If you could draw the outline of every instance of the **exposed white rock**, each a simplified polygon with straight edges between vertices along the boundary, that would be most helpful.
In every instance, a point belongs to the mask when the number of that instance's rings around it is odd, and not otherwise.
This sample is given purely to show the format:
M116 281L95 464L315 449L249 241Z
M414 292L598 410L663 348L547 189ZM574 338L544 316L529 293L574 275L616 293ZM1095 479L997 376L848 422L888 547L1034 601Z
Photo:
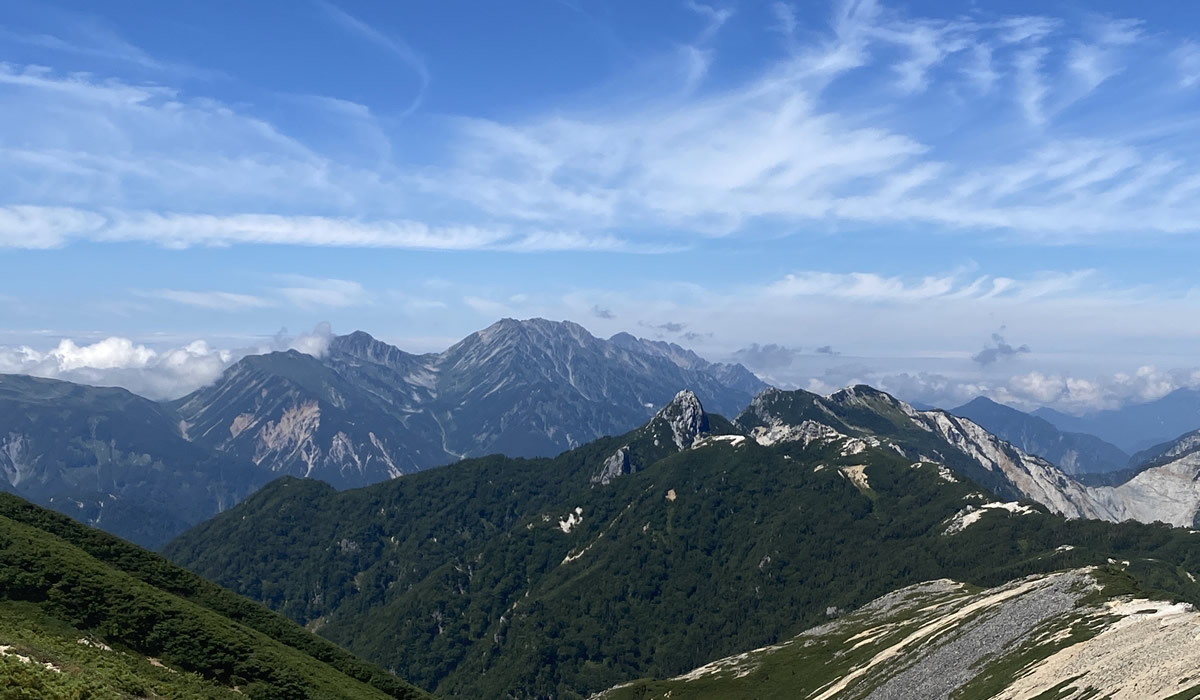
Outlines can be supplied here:
M636 472L636 467L631 462L628 444L619 449L605 461L600 470L589 479L592 484L608 485L613 480L624 474Z
M865 472L866 465L854 465L850 466L839 467L839 471L843 474L859 489L865 491L869 491L870 487L868 478Z
M744 443L746 439L744 435L713 435L702 438L693 444L692 449L719 444L728 444L733 447L737 447Z
M797 426L786 424L771 416L768 426L758 426L752 429L751 436L760 445L768 446L781 443L798 442L805 447L814 442L826 443L847 437L830 426L811 420L805 420Z
M968 506L961 510L952 517L943 533L949 535L955 534L964 530L971 525L979 521L987 510L1004 510L1015 515L1036 513L1034 509L1016 502L992 502L983 504L979 507Z
M1165 464L1142 471L1130 480L1117 486L1092 487L1088 490L1093 497L1113 514L1112 519L1118 521L1130 519L1146 522L1160 521L1177 526L1192 527L1200 506L1200 452L1192 452Z
M0 656L11 657L26 665L36 665L44 667L47 670L61 674L61 669L54 665L48 662L37 662L29 657L13 651L14 647L10 645L0 645Z
M577 506L574 511L569 513L558 522L559 529L565 534L569 534L574 528L583 523L583 509Z
M1118 520L1108 507L1094 498L1087 488L1075 481L1045 460L1027 455L1012 445L1001 440L968 419L951 416L941 411L918 412L918 419L949 443L972 458L983 468L1000 473L1027 498L1042 504L1054 512L1064 516L1113 520Z
M679 392L670 403L656 414L656 419L667 421L672 433L673 441L678 450L689 449L707 428L707 418L698 397L692 392L687 389Z

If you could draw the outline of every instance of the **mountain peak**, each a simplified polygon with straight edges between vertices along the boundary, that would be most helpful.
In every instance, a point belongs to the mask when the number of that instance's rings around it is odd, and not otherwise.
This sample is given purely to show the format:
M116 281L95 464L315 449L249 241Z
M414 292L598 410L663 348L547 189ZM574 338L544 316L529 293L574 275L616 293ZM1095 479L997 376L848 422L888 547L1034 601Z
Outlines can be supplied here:
M690 390L681 390L668 404L658 411L651 425L664 423L670 428L672 439L677 448L681 450L691 447L700 436L709 430L708 418L698 397Z

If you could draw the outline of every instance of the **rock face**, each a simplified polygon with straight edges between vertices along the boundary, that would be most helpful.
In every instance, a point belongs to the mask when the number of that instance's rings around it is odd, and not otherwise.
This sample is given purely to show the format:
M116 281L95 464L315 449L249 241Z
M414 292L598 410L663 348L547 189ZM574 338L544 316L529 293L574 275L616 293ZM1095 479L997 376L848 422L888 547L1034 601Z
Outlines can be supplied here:
M680 450L691 448L702 434L708 432L708 418L695 394L688 389L678 393L672 401L659 412L652 423L663 422L670 428L673 443Z
M437 423L427 415L410 412L409 391L398 396L386 384L367 381L352 355L341 354L330 364L302 353L293 351L246 358L229 369L216 384L204 388L172 404L183 418L188 437L199 445L250 461L271 473L320 478L340 488L381 481L454 459L442 448ZM367 365L378 374L394 369L382 363Z
M683 390L676 394L672 401L658 411L648 423L633 433L629 443L620 448L605 461L598 472L591 477L591 484L607 485L619 476L636 472L640 467L658 460L671 453L690 449L699 445L712 431L710 419L697 396L691 390Z
M1090 489L1093 497L1105 505L1117 520L1132 519L1144 522L1159 521L1178 526L1195 527L1200 519L1200 430L1184 435L1177 440L1154 448L1144 454L1150 460L1141 466L1131 478L1115 486L1100 486Z
M326 355L319 359L290 352L244 358L217 382L171 404L184 418L188 436L201 444L251 461L275 473L319 478L340 487L365 485L468 457L499 453L520 457L550 456L605 435L623 433L643 423L682 389L691 388L700 415L698 394L719 411L736 412L765 386L741 366L710 363L679 346L620 334L609 340L598 339L577 324L536 319L522 321L506 319L469 336L440 354L413 355L359 332L333 338Z
M625 446L619 449L604 462L601 468L590 480L592 484L608 485L615 479L625 474L633 473L636 469L630 459L629 446Z
M964 585L943 579L904 588L871 602L848 615L774 645L720 659L675 678L656 682L640 681L619 686L592 697L596 700L623 700L627 698L684 696L701 700L729 697L803 697L819 700L853 697L874 700L907 700L911 698L987 697L1014 700L1037 697L1081 697L1142 698L1189 697L1198 690L1194 671L1200 656L1194 637L1200 629L1200 616L1189 605L1121 596L1087 602L1101 590L1095 569L1083 569L1026 578L974 593Z
M158 547L181 531L234 505L272 477L249 462L210 452L184 439L179 432L179 419L168 408L120 389L87 387L66 382L0 374L0 488L148 547Z
M1014 445L1027 454L1041 457L1052 463L1068 474L1074 475L1117 471L1127 468L1130 462L1129 456L1119 448L1093 435L1061 431L1049 421L1000 404L982 396L948 412L953 415L967 418L998 437Z

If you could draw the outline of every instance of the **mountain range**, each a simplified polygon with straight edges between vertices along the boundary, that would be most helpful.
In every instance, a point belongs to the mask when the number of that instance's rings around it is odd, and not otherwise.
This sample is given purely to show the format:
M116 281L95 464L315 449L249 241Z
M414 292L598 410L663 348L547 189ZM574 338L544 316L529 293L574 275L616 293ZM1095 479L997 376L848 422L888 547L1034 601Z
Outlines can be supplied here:
M309 479L275 481L233 509L183 534L164 550L172 560L254 599L433 692L454 697L579 698L645 677L672 678L729 655L781 642L903 586L946 576L976 586L998 586L1027 575L1127 561L1120 569L1148 591L1199 601L1200 550L1190 532L1153 525L1061 517L1099 508L1094 494L1044 460L1028 456L969 421L942 411L920 411L870 387L853 387L825 397L801 391L765 390L733 422L706 412L695 394L683 391L640 429L580 446L551 459L478 458L360 489L339 491Z
M620 434L643 422L681 389L692 389L706 402L727 412L739 411L765 385L742 366L711 363L676 345L619 334L608 340L596 338L579 325L568 322L504 319L437 354L413 355L359 332L333 338L323 358L292 352L249 357L230 368L218 381L172 403L193 442L248 460L274 473L319 478L339 488L365 485L467 457L498 453L519 457L551 456L604 435Z
M1133 454L1171 440L1200 426L1200 389L1181 388L1153 401L1130 404L1120 408L1095 412L1079 416L1068 415L1050 408L1040 408L1032 412L1034 416L1043 418L1062 430L1099 436L1128 453Z
M213 384L173 402L153 402L122 390L0 375L0 467L4 488L145 545L162 546L171 559L266 606L429 691L457 697L761 697L776 692L769 679L799 675L816 693L908 697L942 692L909 669L940 662L961 698L1053 691L1054 669L1079 655L1090 688L1115 692L1105 650L1087 637L1119 636L1122 644L1174 644L1161 632L1125 637L1134 594L1165 608L1180 600L1200 602L1200 550L1188 528L1200 523L1200 430L1154 444L1129 457L1120 447L984 399L947 411L915 407L866 385L822 395L769 388L740 366L711 363L676 345L621 334L600 340L576 324L505 319L440 353L412 355L361 332L332 338L321 357L292 351L245 357ZM45 682L56 653L100 670L102 647L63 651L73 634L117 650L133 677L176 697L204 697L229 685L266 697L343 697L372 696L361 682L401 698L420 692L404 684L382 687L381 673L317 640L133 546L7 496L0 498L1 605L7 595L19 605L0 614L0 630L28 641L19 648L0 638L0 663ZM131 611L147 600L177 620L199 615L198 630L248 624L319 660L280 650L267 671L258 666L187 666L233 640L153 647L167 666L200 673L197 683L172 689L133 638L120 601ZM897 636L867 633L881 626L908 637L946 628L986 654L975 658L938 636L901 668L891 665ZM48 609L29 609L52 575L27 584L18 571L76 571L97 586L71 583ZM997 684L1014 665L1030 668L1057 658L1026 685ZM37 615L80 609L53 636L36 626ZM1038 631L1051 624L1078 644L1046 644ZM1186 686L1189 678L1152 663L1158 682ZM209 609L180 612L161 590ZM1169 624L1192 625L1186 610L1172 608ZM964 606L989 613L967 619L952 610ZM812 655L858 662L814 664ZM979 644L1007 638L1001 653ZM104 665L106 683L123 682Z
M412 355L360 332L332 338L321 358L293 351L248 356L235 363L213 384L172 402L156 403L120 389L90 387L17 375L0 375L0 487L154 549L184 529L232 506L271 479L285 474L320 479L339 488L367 485L472 456L501 453L513 456L550 456L604 435L623 433L642 423L683 388L694 388L706 401L735 412L766 386L741 366L710 363L680 346L621 334L603 341L574 323L505 319L438 354Z

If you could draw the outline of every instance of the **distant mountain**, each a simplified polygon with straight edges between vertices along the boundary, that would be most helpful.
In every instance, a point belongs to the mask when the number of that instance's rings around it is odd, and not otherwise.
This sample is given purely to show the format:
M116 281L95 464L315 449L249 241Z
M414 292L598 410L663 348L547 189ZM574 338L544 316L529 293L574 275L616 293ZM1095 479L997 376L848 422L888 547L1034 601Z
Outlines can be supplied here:
M252 700L418 700L426 695L383 670L370 665L264 608L183 570L159 556L7 494L0 494L0 655L0 683L5 698L73 699L94 698L170 698L178 700L209 700L246 697Z
M1047 420L995 402L985 397L980 397L949 411L954 415L966 417L998 437L1018 447L1027 454L1040 456L1072 475L1116 471L1127 468L1130 457L1121 449L1094 436L1082 433L1063 432Z
M1038 409L1032 414L1050 422L1061 430L1095 435L1131 454L1174 439L1183 434L1200 428L1200 390L1183 388L1151 402L1130 405L1117 409L1102 411L1082 416L1071 416L1049 408Z
M158 547L180 531L234 505L272 477L251 462L212 452L183 438L179 418L167 407L119 389L87 387L66 382L15 375L0 375L0 488L149 547Z
M855 387L824 397L804 392L765 391L732 423L707 413L694 392L680 392L645 425L619 437L605 437L549 459L478 458L341 493L313 480L284 479L272 483L232 510L179 536L165 551L170 558L271 607L430 690L449 697L578 698L640 678L677 676L716 659L784 640L898 588L944 576L986 587L1037 573L1129 560L1129 576L1200 602L1200 588L1189 575L1200 570L1200 550L1189 532L1135 523L1117 524L1056 517L1027 497L1076 515L1091 506L1088 492L1043 460L1030 457L964 419L940 411L920 412L870 387ZM1074 592L1013 620L1027 626L1074 606ZM879 651L899 640L887 629L854 640ZM827 668L788 666L776 680L819 674L836 681ZM751 691L711 697L792 697L795 693ZM991 617L968 615L981 607L953 609L974 623ZM843 659L848 667L871 657L852 654ZM703 684L673 695L693 696Z
M186 436L198 445L251 462L272 473L319 478L341 488L380 481L454 460L442 447L440 427L433 417L412 407L421 399L411 383L395 376L402 365L389 356L356 355L332 349L327 362L295 351L248 356L229 368L217 382L169 404L183 418Z
M569 322L506 319L467 337L441 354L412 355L360 332L334 338L321 360L293 352L248 357L233 366L214 384L170 404L184 418L190 440L252 462L275 473L318 478L340 487L365 485L467 457L498 453L520 457L551 456L604 435L621 434L640 424L684 388L690 388L708 404L729 415L738 411L765 385L742 366L711 363L677 345L620 334L609 340L595 338L581 326Z
M596 700L632 700L675 697L696 700L724 700L728 698L982 698L1113 697L1142 698L1194 698L1200 689L1193 672L1200 659L1200 649L1188 635L1174 632L1200 626L1200 615L1190 605L1149 598L1126 573L1110 567L1078 569L1028 577L982 590L943 578L899 589L841 617L777 643L714 661L671 679L627 683L592 697Z

